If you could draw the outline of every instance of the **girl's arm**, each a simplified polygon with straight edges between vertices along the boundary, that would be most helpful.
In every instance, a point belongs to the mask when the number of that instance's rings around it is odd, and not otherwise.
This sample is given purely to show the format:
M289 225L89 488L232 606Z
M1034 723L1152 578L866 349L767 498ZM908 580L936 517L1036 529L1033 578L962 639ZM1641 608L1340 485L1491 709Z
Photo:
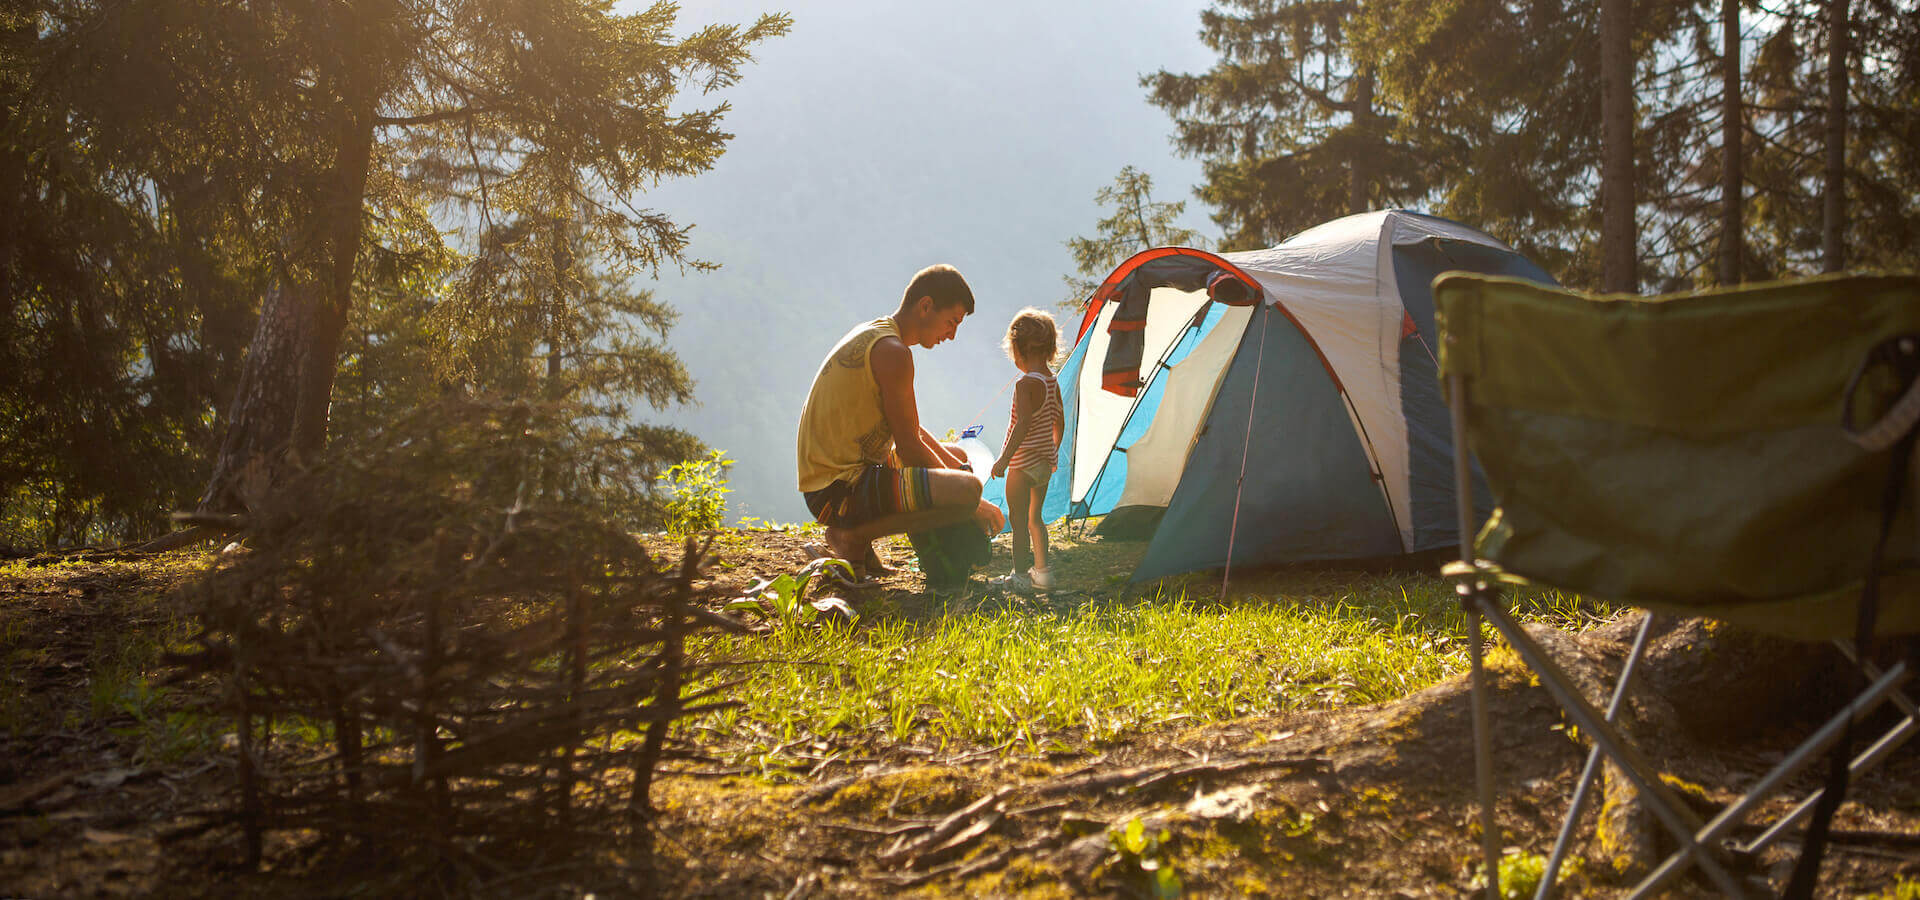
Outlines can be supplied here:
M1063 440L1064 420L1064 407L1062 404L1061 411L1061 415L1055 416L1052 428L1053 434L1053 446L1057 449ZM1057 382L1054 389L1055 399L1059 401L1058 394Z
M1014 423L1007 436L1002 450L995 462L992 471L993 477L1004 477L1008 463L1016 450L1025 439L1031 424L1033 414L1042 402L1043 383L1037 378L1029 378L1022 376L1016 385L1014 395Z

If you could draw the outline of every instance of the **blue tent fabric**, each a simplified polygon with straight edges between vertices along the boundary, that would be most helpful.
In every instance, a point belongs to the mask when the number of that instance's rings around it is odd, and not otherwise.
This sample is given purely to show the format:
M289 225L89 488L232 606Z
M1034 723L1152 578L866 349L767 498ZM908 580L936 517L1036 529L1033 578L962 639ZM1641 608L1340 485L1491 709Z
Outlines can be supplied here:
M1444 271L1457 270L1519 277L1550 285L1557 284L1550 275L1522 256L1480 244L1434 237L1393 247L1393 263L1401 300L1417 331L1400 342L1402 408L1407 418L1414 541L1407 553L1452 546L1458 542L1452 462L1452 431L1437 371L1438 341L1431 284ZM1483 521L1493 510L1493 500L1476 460L1470 465L1476 521Z
M1225 314L1226 307L1219 303L1210 303L1202 308L1199 327L1190 326L1170 346L1163 361L1151 373L1151 377L1096 478L1082 501L1083 516L1103 515L1113 510L1120 500L1125 487L1128 464L1126 451L1145 434L1157 412L1166 387L1165 371L1184 360Z
M1277 559L1333 559L1374 557L1399 553L1398 532L1349 419L1345 403L1303 335L1288 318L1263 305L1247 329L1187 463L1187 472L1207 472L1211 477L1182 479L1133 579L1140 580L1226 565L1230 531L1235 564L1267 562ZM1235 495L1244 451L1246 480L1239 491L1238 527L1234 526Z

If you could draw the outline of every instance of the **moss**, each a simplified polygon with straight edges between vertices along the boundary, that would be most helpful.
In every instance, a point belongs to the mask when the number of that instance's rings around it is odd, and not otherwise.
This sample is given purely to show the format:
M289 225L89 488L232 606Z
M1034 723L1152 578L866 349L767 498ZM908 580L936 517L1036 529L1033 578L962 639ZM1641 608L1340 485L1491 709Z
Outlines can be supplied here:
M1640 866L1636 849L1626 845L1621 831L1607 825L1622 815L1620 801L1613 796L1606 796L1600 808L1595 837L1602 863L1615 877L1624 878L1631 877Z
M1013 860L1003 868L969 881L953 892L939 891L943 895L974 897L994 897L1017 896L1031 900L1064 900L1075 895L1065 886L1075 881L1066 870L1030 857L1021 857Z
M1022 760L1013 767L1013 774L1023 778L1047 778L1057 775L1061 771L1059 767L1051 763L1039 760Z
M892 815L938 814L952 811L975 799L967 780L958 770L946 767L929 767L890 774L853 783L840 790L825 805L826 810L846 814L884 814L891 810Z
M1865 896L1864 900L1920 900L1920 881L1912 878L1904 878L1896 884L1878 893Z
M1698 812L1716 811L1718 806L1704 786L1680 778L1672 774L1662 773L1660 777L1661 781L1676 792L1682 800Z

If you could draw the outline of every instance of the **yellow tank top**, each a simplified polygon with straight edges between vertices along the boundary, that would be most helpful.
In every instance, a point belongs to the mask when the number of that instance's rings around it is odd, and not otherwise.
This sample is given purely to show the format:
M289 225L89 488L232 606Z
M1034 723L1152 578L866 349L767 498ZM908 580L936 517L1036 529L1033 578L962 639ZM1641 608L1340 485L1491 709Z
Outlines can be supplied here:
M867 465L888 463L895 442L882 408L879 387L870 367L870 351L875 342L884 337L898 337L897 323L889 316L857 326L843 337L827 356L815 378L801 415L798 434L798 487L803 492L819 490L838 480L851 480Z

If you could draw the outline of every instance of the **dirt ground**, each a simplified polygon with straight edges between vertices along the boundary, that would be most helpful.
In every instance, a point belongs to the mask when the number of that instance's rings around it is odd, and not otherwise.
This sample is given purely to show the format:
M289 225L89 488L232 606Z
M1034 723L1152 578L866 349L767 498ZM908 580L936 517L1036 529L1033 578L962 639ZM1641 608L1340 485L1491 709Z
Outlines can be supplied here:
M948 748L889 746L861 758L828 758L784 784L683 761L656 784L656 863L648 879L612 887L533 872L455 893L504 896L656 893L667 897L1121 896L1458 897L1471 886L1479 858L1468 691L1458 677L1401 700L1373 706L1252 718L1033 753L1014 745ZM416 894L426 890L364 872L315 871L296 836L271 848L265 872L242 871L234 833L202 823L231 796L235 772L218 736L175 753L152 737L195 699L189 693L102 710L97 673L116 650L111 636L169 615L157 599L206 557L179 555L164 560L77 561L12 569L0 577L0 651L4 651L5 731L0 734L0 897ZM1584 756L1542 689L1497 655L1493 703L1503 848L1545 854ZM1838 817L1820 897L1876 896L1920 875L1920 754L1907 750L1857 786ZM1665 770L1722 802L1771 764L1783 740L1727 746L1684 742L1657 756ZM723 596L801 565L812 536L792 531L722 532L711 582ZM832 590L865 616L930 617L992 595L935 596L926 591L903 543L881 549L896 573L867 586ZM1112 553L1062 554L1051 604L1070 605L1120 592L1131 557ZM1597 863L1585 863L1566 883L1569 896L1617 896L1626 887ZM1789 841L1741 869L1759 887L1781 888L1793 845ZM1177 584L1195 593L1217 591L1216 574ZM1681 881L1675 896L1713 896L1702 882ZM1625 622L1602 629L1596 641L1619 641ZM1601 849L1582 842L1575 855L1604 860ZM1787 805L1774 799L1757 818L1777 817ZM1234 592L1263 589L1255 576L1235 583Z

